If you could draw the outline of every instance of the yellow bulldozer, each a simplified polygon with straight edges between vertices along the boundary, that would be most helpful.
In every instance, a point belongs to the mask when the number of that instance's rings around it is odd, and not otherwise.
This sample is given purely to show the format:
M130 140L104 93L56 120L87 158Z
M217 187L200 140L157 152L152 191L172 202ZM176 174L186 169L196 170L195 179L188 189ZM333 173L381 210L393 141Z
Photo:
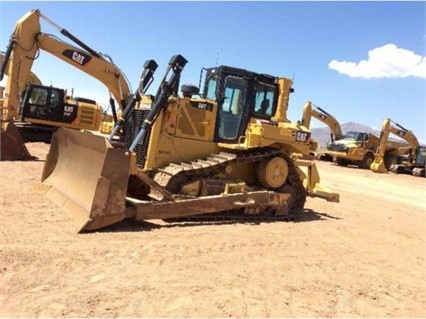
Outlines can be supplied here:
M39 10L32 10L19 19L11 35L8 47L2 58L0 70L0 80L3 80L4 74L8 76L7 83L0 104L2 112L1 121L2 126L1 137L1 160L23 160L32 158L25 146L24 141L39 141L50 142L52 133L59 127L67 127L72 129L106 133L110 132L117 118L117 114L127 102L132 94L130 86L123 72L113 63L111 58L94 50L66 30L62 28L42 14ZM98 80L107 87L110 97L110 106L112 114L108 114L92 99L70 96L63 89L42 85L40 80L31 72L32 65L39 55L40 51L44 51ZM73 41L78 47L69 44L61 40L54 35L41 32L41 18L60 31L60 33Z
M63 128L54 133L43 171L42 180L47 196L76 219L79 231L96 230L119 222L125 219L144 220L158 219L168 221L189 218L200 220L205 218L282 219L296 218L302 213L307 196L322 198L332 202L339 202L339 195L320 184L320 178L314 161L299 159L309 154L310 132L305 126L291 122L286 118L292 84L290 79L263 74L228 66L220 66L201 69L200 85L182 85L179 93L180 78L187 61L182 55L175 55L170 59L167 70L150 104L137 104L144 87L142 79L138 90L126 105L109 138L105 138Z

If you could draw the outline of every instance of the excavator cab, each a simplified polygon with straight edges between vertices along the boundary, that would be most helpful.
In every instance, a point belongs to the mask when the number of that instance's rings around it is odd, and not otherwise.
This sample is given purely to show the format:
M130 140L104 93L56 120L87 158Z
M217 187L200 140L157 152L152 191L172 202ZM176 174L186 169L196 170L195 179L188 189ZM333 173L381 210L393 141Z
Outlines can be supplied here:
M32 122L32 120L41 120L53 122L65 122L64 115L65 106L64 99L64 90L48 86L36 85L29 84L23 93L23 97L20 106L21 110L19 111L20 116L19 120ZM67 112L67 115L71 115L71 112ZM73 117L75 119L76 111ZM66 122L71 123L71 120Z
M23 97L20 106L21 110L20 115L20 120L33 123L46 124L54 126L63 126L73 128L74 125L78 129L97 130L99 127L99 118L102 112L102 108L92 99L82 98L78 97L74 98L66 95L66 90L50 86L37 85L29 84L23 93ZM79 119L81 113L85 114L85 118Z
M93 131L97 131L101 125L102 117L102 107L96 104L94 100L83 98L72 98L66 95L66 90L50 86L39 85L28 83L21 96L17 121L13 124L21 135L23 142L28 142L41 141L46 143L50 143L52 134L56 131L58 127L66 127L76 129L83 129Z

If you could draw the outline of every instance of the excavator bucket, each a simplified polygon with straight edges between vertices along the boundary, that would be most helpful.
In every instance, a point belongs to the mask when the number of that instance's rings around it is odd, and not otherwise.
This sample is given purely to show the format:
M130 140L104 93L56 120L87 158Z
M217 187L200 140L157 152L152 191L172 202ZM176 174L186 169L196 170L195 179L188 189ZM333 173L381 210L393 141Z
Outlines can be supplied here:
M119 222L125 218L125 205L130 163L130 154L123 149L114 148L104 137L72 130L61 128L53 134L51 143L42 174L42 182L47 196L75 219L78 226L78 231L98 229Z
M385 166L385 163L383 159L378 159L380 160L376 160L371 164L370 168L373 172L380 173L388 173L388 171Z
M27 148L17 127L11 121L6 123L2 123L1 132L1 153L0 153L2 161L29 160L33 160L35 157L31 156Z

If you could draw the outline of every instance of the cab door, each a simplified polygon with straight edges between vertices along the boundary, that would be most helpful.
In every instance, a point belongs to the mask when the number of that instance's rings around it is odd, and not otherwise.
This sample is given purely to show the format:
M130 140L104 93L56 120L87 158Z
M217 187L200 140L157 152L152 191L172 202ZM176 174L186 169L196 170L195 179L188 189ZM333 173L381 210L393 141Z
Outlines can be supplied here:
M247 121L246 117L244 116L247 110L246 106L248 95L248 87L249 83L247 79L231 75L227 75L225 79L222 101L219 107L216 130L217 129L216 135L218 140L224 142L235 142L245 129L246 123L242 123Z

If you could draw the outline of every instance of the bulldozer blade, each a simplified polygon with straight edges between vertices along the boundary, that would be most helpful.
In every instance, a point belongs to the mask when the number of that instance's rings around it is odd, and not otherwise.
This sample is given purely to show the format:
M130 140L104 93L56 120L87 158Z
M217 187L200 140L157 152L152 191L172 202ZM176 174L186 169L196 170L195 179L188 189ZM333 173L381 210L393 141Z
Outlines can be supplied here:
M32 160L36 157L31 156L16 125L12 121L7 123L3 123L1 129L1 138L0 142L1 144L1 148L0 159L3 161L28 160Z
M42 181L47 197L58 205L76 220L78 228L78 232L98 229L119 222L125 218L125 205L130 163L130 154L123 149L114 148L104 137L72 130L61 128L53 134L50 147L43 170Z

